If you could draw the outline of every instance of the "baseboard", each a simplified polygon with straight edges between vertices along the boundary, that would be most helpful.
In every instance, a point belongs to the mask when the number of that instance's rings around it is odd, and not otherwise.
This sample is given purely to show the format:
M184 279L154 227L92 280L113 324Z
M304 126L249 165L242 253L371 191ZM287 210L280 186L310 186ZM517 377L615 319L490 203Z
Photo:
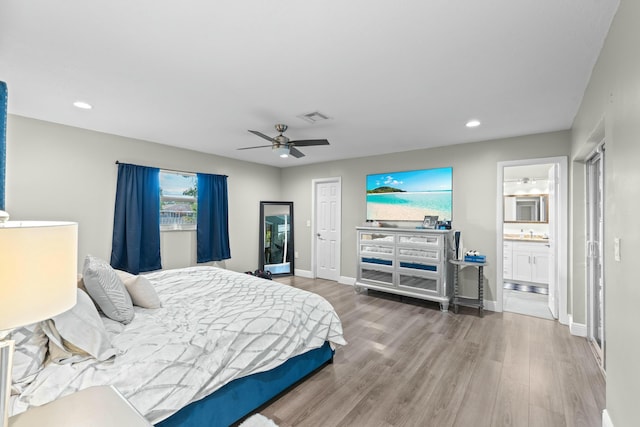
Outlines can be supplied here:
M294 275L297 276L307 278L313 278L313 275L311 271L298 269L294 269Z
M569 330L572 335L577 336L583 337L587 337L587 327L585 324L581 324L573 322L573 318L572 315L569 315Z
M340 275L338 282L338 283L348 285L354 286L356 279L351 277L341 276Z
M607 409L604 409L602 415L602 427L614 427L614 425L608 413Z
M497 311L496 307L497 303L496 301L486 300L484 300L483 305L485 310L496 312Z

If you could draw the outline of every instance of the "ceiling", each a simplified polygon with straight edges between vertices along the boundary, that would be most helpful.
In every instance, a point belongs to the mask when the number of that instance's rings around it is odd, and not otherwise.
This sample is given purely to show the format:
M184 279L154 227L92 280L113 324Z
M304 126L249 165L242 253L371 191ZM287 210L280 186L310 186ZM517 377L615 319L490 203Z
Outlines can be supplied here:
M0 80L6 81L9 89L9 113L260 163L283 167L544 132L570 129L619 0L444 0L366 1L226 0L220 1L120 0L89 2L82 0L3 0L0 4ZM290 139L327 138L332 145L300 148L307 157L280 159L266 148L238 151L242 147L261 145L268 142L246 131L252 129L276 137L275 123L286 123ZM296 116L317 111L331 118L311 125ZM91 103L94 109L81 110L71 106L76 99ZM473 118L483 122L478 128L467 128L464 123Z

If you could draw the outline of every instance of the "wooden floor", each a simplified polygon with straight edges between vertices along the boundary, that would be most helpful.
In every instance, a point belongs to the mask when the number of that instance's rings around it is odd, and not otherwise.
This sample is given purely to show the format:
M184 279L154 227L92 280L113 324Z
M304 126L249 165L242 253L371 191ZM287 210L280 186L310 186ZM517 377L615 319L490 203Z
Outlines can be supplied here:
M485 318L479 318L473 309L461 308L459 314L441 312L437 303L415 300L382 293L356 294L353 287L329 281L291 277L277 280L320 294L332 303L341 318L348 345L337 349L333 364L327 366L260 411L281 426L474 426L600 426L605 402L605 382L585 339L571 336L567 328L557 322L510 313L485 312Z

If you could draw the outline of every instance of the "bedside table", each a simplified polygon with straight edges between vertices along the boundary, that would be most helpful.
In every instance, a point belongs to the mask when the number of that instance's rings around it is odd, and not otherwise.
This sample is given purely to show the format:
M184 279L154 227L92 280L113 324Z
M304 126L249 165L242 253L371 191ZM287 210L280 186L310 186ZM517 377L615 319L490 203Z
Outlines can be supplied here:
M97 386L88 388L41 406L31 408L25 412L16 415L9 418L9 427L34 427L38 426L59 427L112 427L116 426L139 427L148 427L152 426L113 386Z

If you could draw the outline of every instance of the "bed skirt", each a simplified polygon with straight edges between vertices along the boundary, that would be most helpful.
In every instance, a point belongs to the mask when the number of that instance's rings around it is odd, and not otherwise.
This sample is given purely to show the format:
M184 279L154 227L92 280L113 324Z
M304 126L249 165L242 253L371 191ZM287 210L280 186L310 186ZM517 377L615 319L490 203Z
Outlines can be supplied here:
M274 398L287 389L332 360L334 352L327 341L323 346L292 358L272 370L237 379L225 385L210 395L198 401L193 402L168 418L155 425L158 427L175 427L228 426L240 420Z

